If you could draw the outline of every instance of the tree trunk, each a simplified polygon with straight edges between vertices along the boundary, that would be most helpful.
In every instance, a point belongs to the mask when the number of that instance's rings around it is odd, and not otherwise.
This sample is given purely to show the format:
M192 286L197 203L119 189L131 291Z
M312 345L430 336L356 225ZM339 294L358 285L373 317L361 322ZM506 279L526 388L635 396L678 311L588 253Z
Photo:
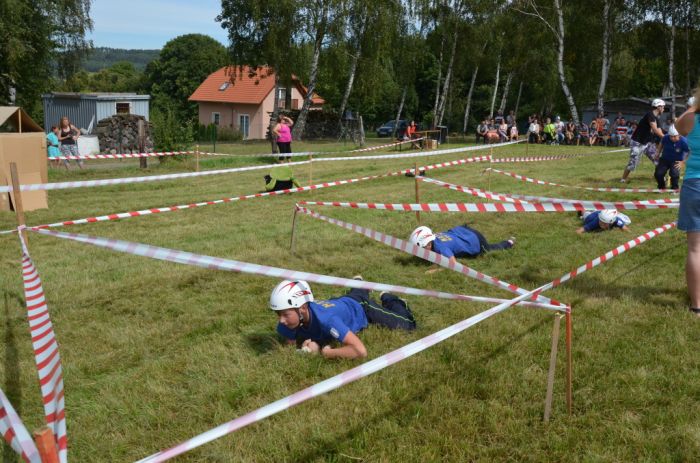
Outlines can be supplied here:
M436 92L434 105L433 112L433 128L435 127L436 123L437 114L440 95L440 87L442 79L442 65L443 57L444 39L444 35L441 42L441 46L438 65L438 76L436 86Z
M467 129L470 110L472 96L479 67L478 64L473 71L470 85L467 96L467 100L466 105L464 117L463 130L464 135L468 134L467 133Z
M610 0L604 0L603 16L604 28L602 57L601 76L597 98L597 107L598 113L604 113L604 97L610 66L610 43L610 22L609 18L610 14Z
M451 83L454 63L456 52L457 39L458 37L456 30L453 35L453 41L450 58L442 92L440 96L440 100L436 117L436 121L435 125L442 125L442 121L443 121L448 93Z
M577 126L579 123L579 117L573 96L567 84L564 66L564 28L563 11L561 3L561 0L554 0L554 4L558 20L558 31L557 35L558 45L558 50L557 65L559 77L562 89L567 101L574 122Z
M685 36L686 54L685 58L686 82L686 95L690 95L692 87L691 79L690 66L690 48L689 33L692 15L689 9L685 30Z
M516 100L516 104L514 110L514 114L516 121L517 119L518 112L519 106L519 104L522 92L523 85L523 81L521 80L519 87L518 95Z
M497 92L499 84L500 74L500 68L501 58L500 53L497 64L496 76L490 109L489 118L493 118L494 111L496 98L497 96Z
M306 95L299 115L293 126L293 139L300 140L304 132L308 113L315 88L318 70L318 65L323 38L324 36L325 24L321 24L318 29L316 36L310 70L309 82Z
M669 90L671 98L671 117L675 117L675 110L676 104L675 95L674 72L674 62L675 40L676 31L675 20L675 10L671 15L671 33L668 47L669 67L669 72L668 76Z
M394 127L392 138L396 138L396 133L398 129L398 125L404 105L407 91L407 86L404 86L399 106L397 112Z
M510 71L507 76L506 82L504 86L504 89L501 101L499 107L499 111L504 115L507 102L507 98L509 93L510 87L514 73L513 71Z
M353 55L350 67L348 80L344 94L341 103L339 111L339 115L342 121L344 114L353 86L358 64L362 51L361 46L367 20L367 14L365 11L361 17L361 21L359 29L356 34L356 53Z

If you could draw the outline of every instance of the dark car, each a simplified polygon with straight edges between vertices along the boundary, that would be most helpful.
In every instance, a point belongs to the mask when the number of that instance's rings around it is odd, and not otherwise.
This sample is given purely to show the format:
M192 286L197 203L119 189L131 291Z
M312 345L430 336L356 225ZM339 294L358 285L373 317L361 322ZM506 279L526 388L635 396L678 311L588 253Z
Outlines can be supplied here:
M380 126L376 131L378 137L387 137L391 136L394 131L395 120L391 120ZM399 120L398 129L396 132L396 137L401 137L405 132L407 125L407 120Z

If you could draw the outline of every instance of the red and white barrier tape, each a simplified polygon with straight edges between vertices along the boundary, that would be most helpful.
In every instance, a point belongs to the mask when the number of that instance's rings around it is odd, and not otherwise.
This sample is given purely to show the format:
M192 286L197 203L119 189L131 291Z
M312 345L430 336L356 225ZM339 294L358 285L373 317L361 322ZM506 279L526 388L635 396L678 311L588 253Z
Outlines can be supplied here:
M519 295L527 293L528 291L513 284L498 279L480 272L458 262L452 264L449 259L430 250L415 246L408 242L364 227L321 215L306 208L297 205L296 210L312 217L341 227L354 232L362 234L367 237L407 253L475 279ZM541 307L557 310L565 310L567 306L559 302L540 296L545 306L536 304ZM530 304L520 303L526 305Z
M585 187L568 185L539 180L512 173L491 168L487 168L486 171L492 171L496 173L514 178L522 181L540 185L545 185L569 188L580 189L589 191L606 192L624 192L647 193L671 193L680 191L678 190L666 190L642 188L627 188Z
M25 462L32 463L42 463L38 450L32 438L4 392L0 388L0 432L5 440L15 452L19 454Z
M621 203L605 201L597 201L555 198L523 195L496 193L452 184L438 180L419 176L418 179L422 181L465 193L482 198L506 202L521 204L527 204L533 201L544 203L553 203L576 204L587 209L611 209L616 208ZM676 198L665 198L667 199L649 200L640 200L630 202L640 206L651 206L671 204L676 204L680 201Z
M510 213L555 212L575 212L587 209L588 204L579 202L567 203L504 203L500 204L492 203L369 203L343 202L303 201L298 204L303 205L328 206L347 208L382 210L400 212L458 212L489 213L493 212ZM636 202L614 202L610 204L619 210L630 210L664 208L678 208L679 203L665 204L652 204ZM606 209L599 207L596 209Z
M409 140L369 147L351 150L333 151L312 151L289 153L278 153L274 154L270 153L258 154L244 154L222 153L208 152L200 151L199 154L202 155L225 157L284 157L307 156L311 155L314 156L330 155L342 153L354 153L374 151L387 148L395 147L404 144L413 143L424 139L419 137L419 139Z
M580 154L569 154L549 156L523 157L497 158L495 158L491 161L494 163L506 163L529 162L547 161L556 160L561 160L587 156L591 154L597 154L595 153L582 153Z
M250 166L235 168L162 175L111 179L80 181L39 184L20 184L20 191L50 190L100 186L120 184L139 183L214 175L272 168L269 164L260 166ZM327 162L353 160L379 160L409 158L440 155L472 151L484 148L480 147L464 147L424 153L423 152L392 155L368 156L355 156L317 159L316 162ZM285 164L289 166L304 165L313 161L307 160ZM0 186L0 193L5 193L11 191L11 186Z
M442 299L472 301L472 296L379 283L344 278L286 269L227 259L126 241L79 234L72 234L41 229L35 230L30 230L37 233L75 241L129 254L182 264L220 270L267 276L283 279L299 279L321 284L389 292L417 296L433 297Z
M46 422L53 432L58 450L60 463L67 463L67 436L65 414L64 389L61 363L58 344L56 340L39 274L29 254L21 233L19 233L23 253L22 260L22 271L26 306L33 347L43 401Z
M415 169L410 168L389 173L337 181L320 183L315 185L269 192L259 193L228 198L200 202L187 204L116 213L100 216L63 221L49 224L45 224L28 227L33 229L46 228L51 228L81 224L117 220L121 219L189 209L206 206L256 198L301 192L354 183L369 180L412 173ZM419 170L424 171L488 160L489 156L484 157L476 157L419 167ZM0 235L14 233L16 229L0 231Z
M353 368L258 409L203 433L172 448L162 451L138 461L137 463L156 463L165 461L273 415L293 407L313 398L320 396L391 366L431 347L511 307L521 301L537 295L541 289L537 289L491 308L487 310L370 361Z
M159 157L194 154L196 153L193 151L171 151L167 152L137 153L106 154L71 156L59 156L48 159L51 160L56 159L63 160L90 160L113 159L135 158L154 157Z
M136 463L160 463L245 427L300 404L310 399L317 397L381 370L424 350L510 307L520 301L537 296L541 293L558 285L592 268L661 233L676 224L669 224L647 233L625 245L617 248L618 252L611 251L605 255L609 257L600 262L592 261L578 268L578 273L572 272L537 289L460 322L389 353L370 361L262 407L196 436L173 447L140 460Z

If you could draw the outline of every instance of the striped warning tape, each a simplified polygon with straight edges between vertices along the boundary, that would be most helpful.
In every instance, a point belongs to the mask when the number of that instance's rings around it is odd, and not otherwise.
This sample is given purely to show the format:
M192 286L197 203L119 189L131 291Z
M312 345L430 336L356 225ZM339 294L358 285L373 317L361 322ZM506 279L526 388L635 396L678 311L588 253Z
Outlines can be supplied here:
M501 204L489 203L396 203L367 203L343 202L303 201L298 204L303 205L328 206L347 208L384 210L388 211L405 212L476 212L481 213L494 212L509 213L516 212L520 213L533 212L574 212L587 209L588 203L579 202L563 203L505 203ZM616 202L606 203L619 210L655 209L660 208L678 208L679 204L675 203L652 204L648 202ZM594 207L599 210L607 207Z
M113 159L160 157L183 155L195 154L195 151L168 151L166 152L136 153L106 154L71 156L59 156L48 159L51 160L56 159L63 160L90 160Z
M403 175L407 173L413 173L415 169L410 168L383 174L316 184L309 186L240 196L180 205L152 208L141 210L124 212L70 220L28 227L33 229L44 228L51 228L81 224L117 220L127 218L191 209L205 206L232 202L269 196L273 196L308 191L349 184L386 177ZM488 156L463 159L419 167L419 171L424 171L489 160ZM0 231L0 235L14 233L16 229Z
M453 264L449 259L430 250L413 245L406 241L358 225L352 224L336 219L327 217L297 205L296 210L312 217L364 235L369 238L441 266L462 274L466 276L517 294L524 294L529 291L512 284L498 279L475 270L467 266L457 262ZM541 296L540 302L551 304L548 308L553 308L559 310L564 310L567 306L559 302Z
M28 431L4 392L0 388L0 432L5 440L15 452L19 454L25 462L32 463L42 463L41 458L35 444Z
M245 427L300 404L310 399L317 397L381 370L420 352L490 317L507 309L516 303L529 298L533 299L541 293L566 281L565 277L571 275L568 280L602 263L598 258L578 268L578 273L572 272L532 291L460 322L377 358L262 407L198 435L175 446L140 460L136 463L160 463ZM644 242L658 235L676 224L668 224L647 233L618 248L605 262Z
M597 201L555 198L523 195L496 193L452 184L438 180L419 176L418 179L424 182L433 184L453 190L463 192L475 196L488 199L514 203L525 204L535 201L543 203L554 203L577 204L588 209L611 209L616 208L619 203L606 201ZM639 205L654 205L675 204L679 202L678 198L665 198L667 199L645 200L631 201Z
M414 143L425 139L422 137L418 139L403 141L375 146L351 150L331 151L312 151L289 153L284 153L244 154L220 153L199 151L199 154L211 156L230 157L277 157L314 156L332 155L344 153L357 153L366 152L395 147L405 144Z
M596 187L585 187L568 185L539 180L513 173L491 168L487 168L486 170L517 179L522 181L540 185L545 185L569 188L580 189L589 191L606 192L624 192L647 193L676 193L680 190L675 190L639 188L618 188Z
M26 306L36 364L37 368L44 407L46 423L52 429L56 442L61 463L67 462L67 436L65 414L64 389L61 363L58 344L56 340L41 281L39 274L31 258L21 233L19 233L23 253L22 260L22 271Z

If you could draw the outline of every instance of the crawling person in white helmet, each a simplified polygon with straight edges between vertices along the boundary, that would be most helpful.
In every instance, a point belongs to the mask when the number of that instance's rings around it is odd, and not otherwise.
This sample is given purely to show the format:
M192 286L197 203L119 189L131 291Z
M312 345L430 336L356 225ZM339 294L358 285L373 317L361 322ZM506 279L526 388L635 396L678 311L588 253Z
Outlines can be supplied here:
M655 165L657 165L656 146L656 141L661 139L664 135L660 127L659 119L665 108L665 101L661 99L654 99L651 105L653 109L645 114L638 124L631 137L629 160L627 165L620 180L621 183L627 183L629 174L636 169L641 159L642 154L646 155Z
M393 329L412 330L416 328L416 322L406 302L392 294L384 292L380 294L381 306L370 298L368 289L353 288L344 296L322 301L315 301L308 283L304 281L283 280L273 289L270 299L270 308L277 313L278 319L277 332L291 344L296 344L305 352L321 355L326 358L363 358L367 356L367 350L357 334L370 323ZM361 280L360 275L354 278ZM338 342L340 346L334 347Z
M604 209L602 210L586 210L579 216L583 221L583 226L577 229L577 233L581 234L583 233L610 230L617 228L623 231L629 232L628 226L632 223L628 216L619 212L615 209Z
M515 238L513 237L495 244L490 244L480 232L466 225L462 225L443 232L435 233L427 226L421 226L415 229L411 234L409 238L410 242L416 246L428 249L450 259L450 263L456 263L456 257L476 257L487 252L512 248L515 243ZM431 273L441 268L436 266L429 269L427 273Z

